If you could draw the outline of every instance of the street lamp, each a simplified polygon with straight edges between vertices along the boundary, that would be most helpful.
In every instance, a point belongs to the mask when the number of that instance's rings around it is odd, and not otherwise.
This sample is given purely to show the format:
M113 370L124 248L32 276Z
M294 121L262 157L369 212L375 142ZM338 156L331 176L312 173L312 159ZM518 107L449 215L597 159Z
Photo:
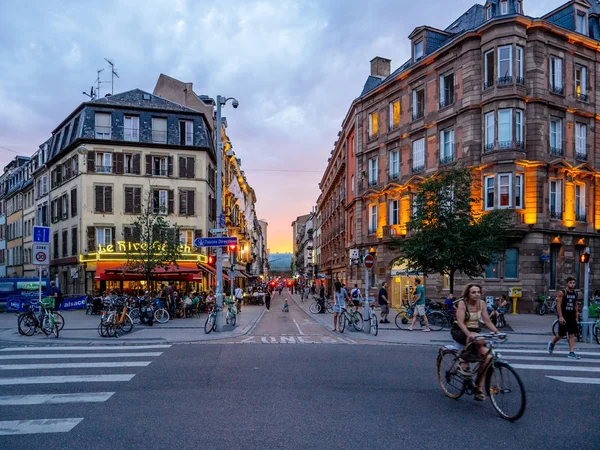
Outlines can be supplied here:
M222 228L222 223L221 219L222 213L222 161L223 143L221 139L221 124L222 120L221 113L221 109L230 99L234 108L239 107L239 102L233 97L228 98L218 95L216 103L217 109L217 121L215 129L215 137L217 157L217 190L216 194L217 200L217 209L216 213L217 217L217 228ZM223 264L221 247L216 247L216 295L217 311L223 311L222 272ZM216 331L221 332L223 326L222 313L218 313L216 319ZM218 232L216 237L222 237L222 233Z

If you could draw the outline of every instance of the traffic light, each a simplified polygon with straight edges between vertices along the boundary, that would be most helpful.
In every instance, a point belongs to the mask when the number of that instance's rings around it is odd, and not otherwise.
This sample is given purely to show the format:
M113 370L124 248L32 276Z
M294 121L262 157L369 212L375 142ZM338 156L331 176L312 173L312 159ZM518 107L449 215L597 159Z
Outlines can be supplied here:
M215 263L215 256L213 255L208 255L208 264L210 265L214 265Z
M230 253L236 252L237 248L237 245L235 244L230 244L228 247L230 252L232 252Z
M579 258L581 263L585 263L586 264L588 263L590 258L590 254L588 253L582 253Z

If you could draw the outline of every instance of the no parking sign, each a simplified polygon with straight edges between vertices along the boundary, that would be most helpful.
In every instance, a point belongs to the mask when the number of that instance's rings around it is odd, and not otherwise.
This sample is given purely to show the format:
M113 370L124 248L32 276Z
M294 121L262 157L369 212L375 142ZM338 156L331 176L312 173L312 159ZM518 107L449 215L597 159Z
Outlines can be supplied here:
M32 263L35 265L49 265L49 244L33 243L33 254Z

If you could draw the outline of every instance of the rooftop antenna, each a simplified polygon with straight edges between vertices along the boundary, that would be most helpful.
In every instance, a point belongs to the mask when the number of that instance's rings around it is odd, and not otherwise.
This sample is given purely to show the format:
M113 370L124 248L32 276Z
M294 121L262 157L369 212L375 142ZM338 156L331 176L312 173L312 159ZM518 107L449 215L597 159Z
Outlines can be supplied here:
M97 77L96 81L97 87L96 91L96 95L99 99L100 93L100 87L101 83L103 83L100 79L100 73L104 71L104 69L101 69L97 70Z
M111 67L111 95L115 94L114 93L114 76L116 76L118 78L120 78L114 67L114 62L106 58L104 58L108 63Z
M83 94L87 96L92 100L94 100L96 97L96 95L94 91L94 87L93 86L90 88L90 92L89 94L84 91Z

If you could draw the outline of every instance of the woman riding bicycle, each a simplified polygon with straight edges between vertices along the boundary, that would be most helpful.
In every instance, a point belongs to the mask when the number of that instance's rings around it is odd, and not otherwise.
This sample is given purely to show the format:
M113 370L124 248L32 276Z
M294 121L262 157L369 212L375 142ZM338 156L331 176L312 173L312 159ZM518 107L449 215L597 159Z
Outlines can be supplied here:
M467 346L473 342L480 332L480 319L484 322L488 329L494 333L500 333L491 321L488 315L486 304L482 299L482 289L480 285L472 283L466 286L462 296L457 303L456 308L456 320L453 324L451 332L452 338L461 345ZM488 363L487 350L484 339L479 339L475 344L475 348L471 347L471 351L477 354L481 357L486 357L486 361L479 365L477 377L477 394L475 399L479 401L485 400L485 396L483 387L485 371L487 370Z

